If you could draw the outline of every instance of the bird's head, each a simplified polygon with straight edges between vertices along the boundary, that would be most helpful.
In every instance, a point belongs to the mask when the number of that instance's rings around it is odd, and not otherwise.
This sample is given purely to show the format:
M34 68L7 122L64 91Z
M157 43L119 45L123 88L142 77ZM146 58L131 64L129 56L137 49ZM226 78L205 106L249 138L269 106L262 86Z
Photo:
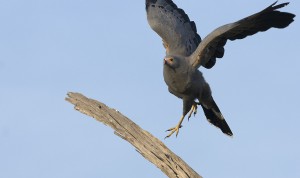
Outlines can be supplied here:
M179 67L180 65L180 59L176 57L172 56L166 56L164 59L164 65L165 65L173 69L175 69Z

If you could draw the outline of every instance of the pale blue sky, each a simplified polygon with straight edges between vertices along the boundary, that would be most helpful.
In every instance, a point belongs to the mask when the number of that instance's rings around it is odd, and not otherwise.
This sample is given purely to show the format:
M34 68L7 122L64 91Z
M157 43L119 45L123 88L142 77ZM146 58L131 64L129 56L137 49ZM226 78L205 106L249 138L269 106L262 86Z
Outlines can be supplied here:
M161 139L167 135L164 131L177 123L182 111L182 102L168 92L162 76L162 62L164 51L161 40L149 27L146 20L144 0L118 1L72 0L0 0L0 178L110 178L123 177L164 178L164 174L138 154L131 145L113 134L113 130L74 110L72 105L64 101L67 91L80 92L119 110L142 127ZM206 178L265 178L300 177L300 114L299 110L300 90L300 61L299 57L300 43L299 32L300 26L297 16L296 21L284 30L274 29L243 40L227 43L225 57L219 60L212 70L201 69L212 88L214 97L234 134L234 138L229 138L207 122L201 110L189 122L185 120L178 138L173 137L162 141L189 164L193 169ZM196 22L199 34L203 37L215 28L226 23L232 22L263 9L271 4L273 0L258 1L248 0L240 1L236 0L226 1L220 0L206 1L194 0L184 1L176 0L176 4L185 10L189 17ZM291 0L291 4L282 10L298 14L300 7L300 1Z

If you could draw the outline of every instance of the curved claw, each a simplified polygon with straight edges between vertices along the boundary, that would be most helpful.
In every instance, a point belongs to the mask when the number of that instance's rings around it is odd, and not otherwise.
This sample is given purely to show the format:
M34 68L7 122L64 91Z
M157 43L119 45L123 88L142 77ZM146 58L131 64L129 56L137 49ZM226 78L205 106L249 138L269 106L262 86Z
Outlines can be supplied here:
M172 134L176 132L176 138L178 136L179 130L182 126L183 125L178 126L178 125L175 127L171 128L167 130L166 129L166 133L168 131L172 132L166 136L165 139L170 137Z
M168 129L167 131L171 131L171 133L166 136L165 139L168 138L176 131L176 137L177 137L179 130L180 129L170 128L172 129Z
M179 130L182 126L181 123L183 122L184 118L184 117L183 115L180 119L179 123L174 127L173 127L169 129L165 131L167 132L168 131L172 132L168 134L165 138L165 139L170 137L172 134L176 132L176 138L178 136Z

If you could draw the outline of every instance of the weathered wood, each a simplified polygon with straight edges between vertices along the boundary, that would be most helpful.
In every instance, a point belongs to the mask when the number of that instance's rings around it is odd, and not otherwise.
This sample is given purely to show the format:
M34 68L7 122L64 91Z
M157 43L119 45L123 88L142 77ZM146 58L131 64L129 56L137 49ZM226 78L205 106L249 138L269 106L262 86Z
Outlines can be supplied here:
M115 134L120 137L127 141L134 146L139 153L145 158L151 162L164 172L168 177L173 178L201 178L201 176L195 172L192 168L179 157L170 150L158 139L148 132L144 130L136 124L116 110L108 107L104 104L98 101L91 99L87 98L79 93L75 93L69 92L66 100L75 105L75 109L82 113L92 117L110 127L115 130Z

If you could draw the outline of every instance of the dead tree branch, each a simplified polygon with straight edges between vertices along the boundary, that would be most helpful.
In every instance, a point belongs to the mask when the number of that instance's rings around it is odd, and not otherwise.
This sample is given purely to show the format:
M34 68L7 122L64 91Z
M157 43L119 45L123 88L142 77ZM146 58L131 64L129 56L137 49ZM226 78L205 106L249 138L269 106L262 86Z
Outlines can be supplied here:
M108 107L104 104L95 100L87 98L79 93L73 93L69 92L66 100L71 103L75 105L75 109L82 113L92 117L110 127L115 130L115 134L120 137L132 144L141 155L155 165L169 177L172 178L203 178L198 174L186 163L182 159L176 155L170 150L158 139L148 132L144 130L136 124L116 110Z

